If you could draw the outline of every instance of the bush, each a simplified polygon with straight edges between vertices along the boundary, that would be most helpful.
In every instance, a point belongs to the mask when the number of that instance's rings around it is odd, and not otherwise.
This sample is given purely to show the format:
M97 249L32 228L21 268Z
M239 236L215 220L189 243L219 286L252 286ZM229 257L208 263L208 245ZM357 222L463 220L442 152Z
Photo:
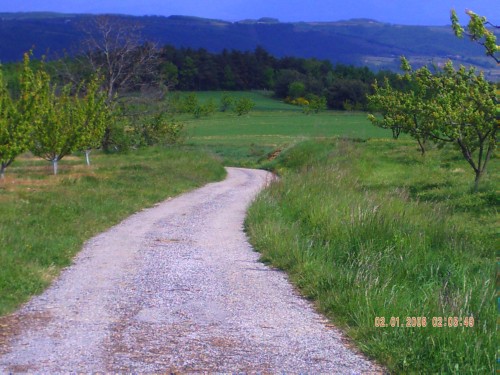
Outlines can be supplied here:
M306 88L304 83L299 81L295 81L290 84L288 90L288 96L289 96L295 99L295 98L299 98L303 96L305 94Z
M195 114L195 113L198 109L199 106L198 99L195 93L191 93L182 99L181 111L184 113L190 113Z
M241 98L236 102L235 109L235 113L239 116L246 114L248 114L255 106L255 102L248 98Z
M312 94L308 96L308 105L303 107L303 112L307 114L316 113L318 113L323 110L326 110L327 106L326 98L324 97L320 97Z
M135 138L137 147L146 146L150 146L160 144L174 144L179 142L181 137L181 133L183 129L183 124L177 122L172 119L167 118L166 112L162 112L149 119L136 125L134 130L136 134Z
M235 101L233 97L230 95L226 93L225 93L221 96L220 103L220 110L221 112L225 112L229 110L233 107Z
M103 150L107 153L121 152L125 152L129 150L133 145L135 143L133 137L134 132L127 119L122 117L121 119L115 118L106 129L102 145Z

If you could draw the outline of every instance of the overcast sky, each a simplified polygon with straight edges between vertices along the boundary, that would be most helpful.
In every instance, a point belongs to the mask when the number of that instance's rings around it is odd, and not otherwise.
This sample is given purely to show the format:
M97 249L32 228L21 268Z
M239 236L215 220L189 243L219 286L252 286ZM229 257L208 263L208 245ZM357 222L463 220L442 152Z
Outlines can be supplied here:
M273 17L283 21L334 21L355 18L371 18L379 21L399 24L442 25L449 24L449 12L452 7L465 19L464 10L470 9L498 23L500 19L500 0L315 0L311 1L305 0L0 0L0 12L54 11L68 13L115 13L137 15L188 15L234 21L250 18Z

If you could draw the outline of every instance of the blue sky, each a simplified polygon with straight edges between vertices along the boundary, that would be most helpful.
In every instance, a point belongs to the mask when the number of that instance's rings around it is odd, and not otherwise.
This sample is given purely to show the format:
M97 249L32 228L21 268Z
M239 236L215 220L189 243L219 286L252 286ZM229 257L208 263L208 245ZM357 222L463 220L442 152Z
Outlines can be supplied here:
M69 13L116 13L138 15L188 15L234 21L250 18L271 17L277 18L283 21L333 21L354 18L370 18L385 22L400 24L439 25L449 24L449 12L452 7L465 19L464 10L469 9L486 16L491 20L500 23L500 0L337 0L317 0L313 1L303 0L0 0L0 12L54 11Z

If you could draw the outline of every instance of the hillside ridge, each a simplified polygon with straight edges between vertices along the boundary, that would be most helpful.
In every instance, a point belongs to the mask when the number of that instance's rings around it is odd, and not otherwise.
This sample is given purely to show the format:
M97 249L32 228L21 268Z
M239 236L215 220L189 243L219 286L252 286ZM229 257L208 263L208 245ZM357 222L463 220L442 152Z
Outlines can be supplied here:
M364 66L377 70L384 69L394 70L398 68L400 55L404 55L415 65L434 64L439 66L449 59L457 64L474 65L489 74L495 74L496 66L485 54L481 47L464 39L458 39L454 36L450 26L409 26L385 23L370 19L356 19L326 22L282 22L274 18L247 19L234 22L181 15L163 16L143 16L113 15L126 19L132 19L144 25L142 31L144 38L161 46L168 45L191 48L203 48L211 52L219 52L223 50L253 50L259 45L277 57L291 56L327 60L331 62ZM34 47L36 57L45 55L49 58L60 56L63 52L76 53L83 38L77 24L94 15L84 14L69 14L46 12L23 12L19 13L0 13L0 62L20 61L23 53Z

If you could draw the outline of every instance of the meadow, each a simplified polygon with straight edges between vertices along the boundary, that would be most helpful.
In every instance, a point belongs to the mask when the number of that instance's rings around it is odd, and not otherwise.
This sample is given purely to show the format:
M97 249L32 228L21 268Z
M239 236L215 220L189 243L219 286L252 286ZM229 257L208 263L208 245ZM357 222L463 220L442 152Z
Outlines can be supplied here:
M307 115L300 108L271 99L269 92L238 92L230 96L251 98L257 106L248 114L239 117L231 111L199 116L185 113L174 116L185 125L184 144L170 148L160 147L133 150L125 154L94 154L91 168L83 166L83 156L78 154L62 161L60 176L51 176L49 163L26 156L16 160L0 183L0 199L3 214L0 220L0 260L0 314L8 313L32 295L41 292L78 251L85 240L113 225L128 215L161 200L224 177L223 165L264 168L276 172L281 178L261 194L250 209L245 227L252 243L264 261L287 272L292 282L326 315L348 335L362 351L396 373L492 373L495 360L495 253L498 236L498 160L493 160L477 194L472 194L473 173L455 150L430 148L425 157L420 156L415 143L406 137L392 141L390 132L370 125L365 113L328 111ZM200 103L219 102L222 92L197 93ZM448 324L448 317L462 318L458 327L435 327L439 322Z
M59 176L52 176L50 163L27 154L17 158L7 170L5 179L0 181L0 200L2 207L0 222L0 257L2 264L0 271L0 315L11 312L31 296L42 292L59 273L62 268L68 265L86 240L117 223L130 214L164 199L200 186L210 181L223 179L224 174L223 165L257 166L277 149L281 150L300 140L318 134L337 135L345 131L345 124L336 129L329 121L340 122L343 117L351 119L351 123L361 129L370 129L363 115L357 114L350 115L327 113L313 117L302 114L299 108L276 101L261 93L234 93L235 97L248 96L258 104L250 115L238 116L232 113L216 113L210 116L197 118L187 114L177 116L185 125L185 141L182 145L131 150L127 153L109 154L93 151L91 167L84 166L84 155L78 153L61 160ZM211 99L218 101L222 93L198 93L201 102ZM159 108L166 103L145 103Z
M230 112L224 113L218 112L212 115L196 118L189 114L184 114L179 117L187 126L187 144L205 149L220 156L226 165L236 165L250 167L260 167L268 158L273 157L302 140L346 137L359 139L382 138L390 136L390 131L371 126L364 112L325 111L315 114L305 115L301 107L288 104L272 99L270 92L260 91L256 92L233 92L229 94L235 98L246 97L255 102L256 106L248 115L239 116ZM218 104L223 92L201 92L196 94L201 104L211 100Z

